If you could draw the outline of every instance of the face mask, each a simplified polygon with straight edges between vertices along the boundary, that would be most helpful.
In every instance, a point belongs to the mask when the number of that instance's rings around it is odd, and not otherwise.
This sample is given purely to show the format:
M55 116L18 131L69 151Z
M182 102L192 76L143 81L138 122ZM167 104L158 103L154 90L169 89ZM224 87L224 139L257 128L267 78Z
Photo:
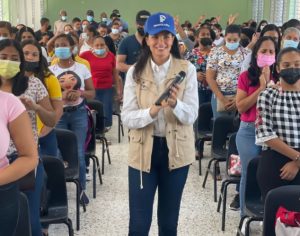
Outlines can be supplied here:
M226 41L226 46L229 50L233 50L232 51L237 49L239 46L239 42L237 42L231 43Z
M137 31L141 36L144 36L145 35L144 28L139 27L138 26Z
M25 61L24 65L25 67L25 71L32 72L36 72L36 71L39 67L39 62L35 62Z
M185 30L184 31L187 36L189 35L189 31Z
M75 57L78 53L78 46L75 46L72 52L72 53Z
M0 41L2 40L9 39L7 37L0 36Z
M104 49L94 49L95 54L101 56L105 54L106 50Z
M261 25L260 28L261 32L265 26L266 25Z
M284 40L283 43L283 48L292 47L293 48L297 48L299 43L299 42L292 40Z
M94 18L95 17L89 15L86 17L89 22L92 22Z
M61 16L61 20L64 21L68 20L67 19L67 16Z
M266 66L270 66L274 64L275 62L275 55L267 55L260 53L257 56L257 63L258 67L262 68Z
M63 32L67 35L71 32Z
M107 22L107 18L102 18L102 22Z
M209 38L201 38L200 40L200 44L205 47L208 47L212 45L212 40Z
M86 28L87 26L87 25L82 25L83 32Z
M58 47L56 48L55 49L55 55L60 59L67 59L71 57L71 53L70 48L66 47Z
M300 68L286 68L288 69L284 69L279 72L279 76L287 83L291 85L295 84L300 78Z
M7 79L12 79L20 70L20 62L7 60L0 60L0 76L4 79L9 80Z
M119 32L119 30L117 29L111 29L112 34L118 34Z

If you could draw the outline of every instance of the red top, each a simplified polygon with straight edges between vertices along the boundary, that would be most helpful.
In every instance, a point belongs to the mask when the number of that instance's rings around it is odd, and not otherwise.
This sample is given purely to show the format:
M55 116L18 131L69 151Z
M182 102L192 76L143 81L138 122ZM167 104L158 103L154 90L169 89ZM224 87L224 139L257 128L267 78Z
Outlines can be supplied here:
M112 88L113 80L113 69L116 68L116 64L115 55L108 51L106 56L102 58L95 56L91 51L87 51L83 53L79 56L81 57L88 61L90 64L92 77L95 89L103 89Z

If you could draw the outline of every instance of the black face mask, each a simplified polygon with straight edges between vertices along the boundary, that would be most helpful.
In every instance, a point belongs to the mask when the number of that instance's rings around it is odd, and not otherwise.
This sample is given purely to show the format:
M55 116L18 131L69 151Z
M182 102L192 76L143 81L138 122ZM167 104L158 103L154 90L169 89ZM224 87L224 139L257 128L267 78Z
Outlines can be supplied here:
M138 26L137 31L141 36L144 36L145 35L144 28L139 27Z
M291 85L295 84L300 78L300 68L286 68L288 69L284 69L279 72L279 76L287 83Z
M249 39L245 38L242 38L240 41L240 45L245 48L247 47L250 42Z
M205 47L211 46L213 42L212 43L212 39L208 38L201 38L200 40L200 44L204 46Z
M36 72L38 70L39 66L39 62L35 62L25 61L24 65L25 69L25 71L32 72Z

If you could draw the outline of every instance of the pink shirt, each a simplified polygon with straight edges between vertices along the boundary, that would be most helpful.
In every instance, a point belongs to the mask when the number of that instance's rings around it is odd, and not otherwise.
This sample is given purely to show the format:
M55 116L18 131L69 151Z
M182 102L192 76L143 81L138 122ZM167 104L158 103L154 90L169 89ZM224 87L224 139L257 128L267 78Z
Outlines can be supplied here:
M8 158L7 160L6 154L8 150L10 138L10 134L8 128L8 124L14 120L22 113L25 111L25 108L19 99L13 95L12 94L1 91L0 92L0 108L1 106L0 113L0 134L1 138L0 145L0 170L9 165Z
M260 85L259 84L255 86L250 86L250 81L248 77L248 71L244 71L246 72L241 73L238 80L238 89L242 90L247 93L247 97L248 96L252 94L258 89ZM256 118L256 102L252 107L245 112L241 114L240 119L245 122L255 122Z

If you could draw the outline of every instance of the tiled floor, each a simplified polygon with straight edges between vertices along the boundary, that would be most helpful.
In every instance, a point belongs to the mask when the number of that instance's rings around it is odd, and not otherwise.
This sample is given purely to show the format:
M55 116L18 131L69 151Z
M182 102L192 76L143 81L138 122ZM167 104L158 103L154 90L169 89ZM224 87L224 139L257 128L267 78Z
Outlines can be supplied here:
M81 213L81 227L80 231L74 230L75 235L86 236L124 236L128 234L128 194L127 171L127 152L128 148L127 141L126 132L120 144L117 143L117 127L113 127L111 131L107 134L108 139L112 141L110 148L112 162L109 166L106 159L105 172L103 179L104 183L101 187L97 181L97 199L92 199L92 187L91 182L87 185L87 190L90 201L86 213ZM239 213L232 211L227 208L226 227L226 232L221 232L221 214L216 212L217 203L213 202L213 195L212 182L209 176L206 189L202 189L203 176L198 176L198 161L191 166L183 196L178 229L178 236L231 236L236 235L236 229L239 219ZM74 213L75 207L75 189L72 184L68 184L69 208L69 214L75 229L75 217ZM63 225L52 225L50 229L49 235L61 236L68 235L67 228ZM158 235L157 230L156 215L154 214L150 235L154 236ZM205 155L202 166L203 172L209 158L209 152L210 146L206 146ZM232 199L234 194L234 186L229 187L228 205ZM100 158L100 146L98 143L97 150L98 155ZM259 231L251 235L260 235ZM156 212L156 205L154 205L154 213ZM221 182L218 182L220 188Z

